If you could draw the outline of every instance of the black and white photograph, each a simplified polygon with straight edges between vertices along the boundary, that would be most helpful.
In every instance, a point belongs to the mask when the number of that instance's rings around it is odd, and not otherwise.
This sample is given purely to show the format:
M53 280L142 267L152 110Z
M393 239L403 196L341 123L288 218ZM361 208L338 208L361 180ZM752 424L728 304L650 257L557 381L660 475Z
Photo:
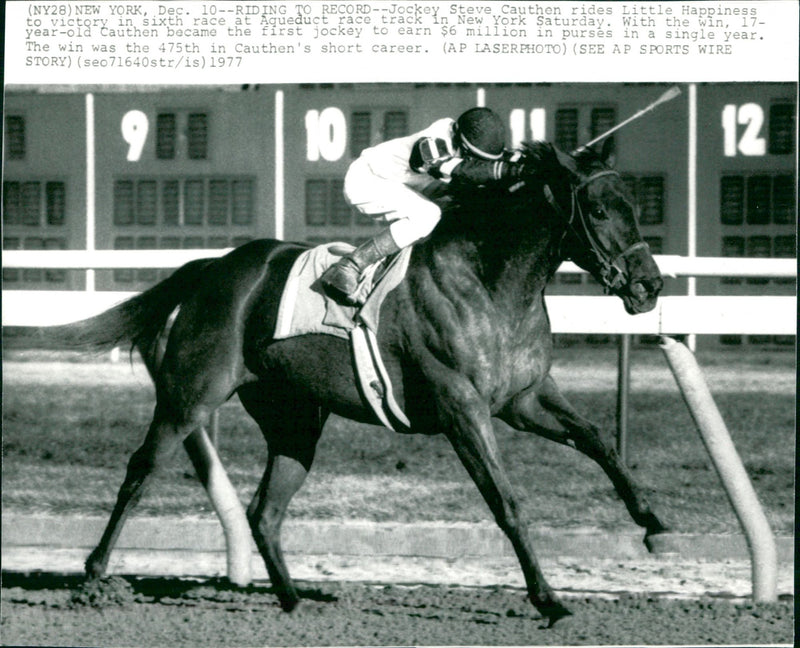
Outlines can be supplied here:
M793 0L699 2L261 1L17 2L6 2L2 222L2 513L1 646L191 647L336 646L791 646L795 635L795 561L798 3Z

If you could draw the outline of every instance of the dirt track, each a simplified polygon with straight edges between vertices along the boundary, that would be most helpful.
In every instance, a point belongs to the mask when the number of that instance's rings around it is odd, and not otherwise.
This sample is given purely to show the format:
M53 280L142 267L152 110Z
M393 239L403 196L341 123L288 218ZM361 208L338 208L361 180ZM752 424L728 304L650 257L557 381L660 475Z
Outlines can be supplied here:
M79 577L5 575L2 596L3 614L2 635L3 645L191 646L318 645L524 645L691 644L792 644L793 611L791 601L759 606L722 600L670 600L633 596L616 599L567 599L574 615L547 630L521 590L513 588L456 588L438 585L413 587L331 583L303 583L301 607L290 615L282 612L268 587L253 586L245 590L229 588L221 582L172 579L110 579L100 588L83 588Z
M303 580L305 599L296 614L283 614L267 585L234 591L217 581L189 581L176 578L143 578L127 581L115 580L94 599L80 589L79 577L3 575L1 640L3 645L181 646L348 645L710 645L792 645L793 605L790 595L777 604L756 607L722 597L688 600L651 598L649 594L610 596L621 591L676 592L688 581L696 584L691 596L707 596L712 592L749 591L749 570L708 564L697 567L678 565L676 560L649 560L650 568L613 561L590 570L586 556L575 558L542 559L552 585L573 595L567 601L575 616L548 630L524 596L518 565L514 561L497 581L511 586L452 587L449 582L471 582L454 574L452 561L441 558L438 571L426 565L414 573L416 582L435 582L439 584L411 587L398 584L368 585L361 582L344 583L328 557L313 560L305 571L293 565L293 574ZM361 573L356 582L386 574L361 556L356 563ZM768 457L755 466L761 479L774 467ZM732 590L716 584L732 576L742 587ZM21 569L52 569L35 560ZM748 373L739 372L752 386L768 380L752 381ZM39 457L38 450L23 446L29 457ZM794 391L792 376L780 388ZM80 549L77 563L79 569L86 552ZM692 511L680 509L684 521ZM407 565L402 566L405 579L410 577ZM437 573L450 580L431 580ZM689 483L670 479L669 484ZM485 571L475 569L477 579ZM601 584L593 582L599 573ZM122 573L148 573L134 570Z

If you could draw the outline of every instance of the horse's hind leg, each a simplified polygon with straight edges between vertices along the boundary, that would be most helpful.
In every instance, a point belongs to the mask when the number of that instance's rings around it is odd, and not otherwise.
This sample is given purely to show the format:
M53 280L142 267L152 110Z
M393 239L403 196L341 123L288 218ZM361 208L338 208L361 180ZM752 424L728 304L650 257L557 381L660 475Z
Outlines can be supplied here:
M153 420L143 443L133 454L128 463L126 476L118 494L116 503L98 546L91 552L85 564L86 573L90 577L102 576L106 570L110 554L127 517L141 498L152 475L174 451L178 444L191 429L199 424L199 420L187 420L178 425L165 413L165 409L157 404Z
M552 378L548 376L539 390L526 392L512 402L503 413L502 419L517 429L534 432L546 437L572 446L595 461L608 476L635 522L646 529L647 537L666 531L666 527L654 513L642 489L636 482L616 451L603 441L600 431L596 426L576 412L557 387Z
M284 560L280 538L281 526L290 500L304 482L313 461L317 442L327 415L315 404L288 389L280 389L277 384L267 385L260 383L245 386L239 390L240 399L247 410L260 425L268 445L268 462L262 479L248 508L248 519L256 545L265 563L271 582L284 611L291 611L300 601Z
M182 334L176 331L181 320L179 316L171 334L167 353L156 378L157 402L153 419L144 441L129 460L126 476L118 494L116 503L99 544L86 561L86 572L90 577L102 575L106 569L110 553L129 513L143 495L145 487L153 473L160 468L184 439L200 427L207 427L211 413L230 396L242 374L235 351L238 340L232 335L224 336L222 324L215 330L209 325L204 329L199 318L191 318ZM192 344L184 341L202 340L209 351L197 352ZM194 321L200 321L193 329Z

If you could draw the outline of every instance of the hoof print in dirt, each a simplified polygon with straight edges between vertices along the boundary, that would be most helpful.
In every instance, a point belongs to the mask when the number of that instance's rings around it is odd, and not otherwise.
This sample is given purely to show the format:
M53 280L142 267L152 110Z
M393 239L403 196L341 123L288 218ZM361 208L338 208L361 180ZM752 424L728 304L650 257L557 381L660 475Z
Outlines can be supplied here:
M104 577L87 579L71 597L70 602L70 607L94 607L98 608L114 606L123 606L137 602L139 598L128 581L118 576L106 576Z

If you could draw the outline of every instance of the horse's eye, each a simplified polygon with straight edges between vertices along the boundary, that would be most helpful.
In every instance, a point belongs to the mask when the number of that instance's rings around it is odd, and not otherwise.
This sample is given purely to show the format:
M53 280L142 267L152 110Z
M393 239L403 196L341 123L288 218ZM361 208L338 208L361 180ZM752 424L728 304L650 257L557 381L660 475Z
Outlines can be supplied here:
M592 209L591 214L594 219L600 220L604 220L608 218L606 211L600 206L596 206Z

